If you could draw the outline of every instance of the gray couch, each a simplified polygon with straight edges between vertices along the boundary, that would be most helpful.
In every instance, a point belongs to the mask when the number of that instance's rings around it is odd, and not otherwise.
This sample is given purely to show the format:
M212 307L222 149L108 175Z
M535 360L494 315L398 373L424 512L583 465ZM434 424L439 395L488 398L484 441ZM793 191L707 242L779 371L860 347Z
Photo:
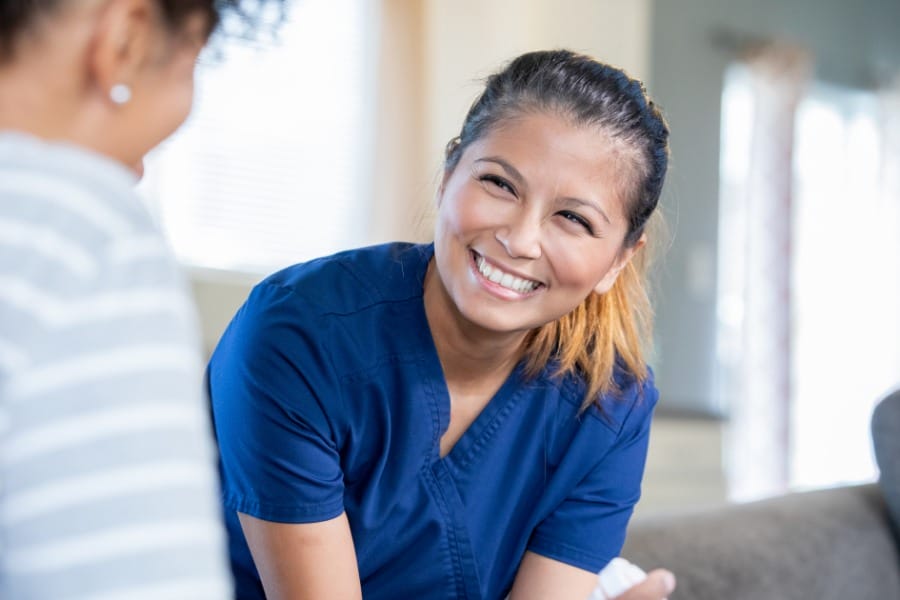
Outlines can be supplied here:
M900 392L886 398L876 410L873 422L874 447L882 474L880 483L798 493L747 504L731 505L710 512L635 519L630 528L622 555L647 570L661 565L673 570L679 585L671 600L900 600L900 556L896 524L891 521L890 510L900 516L900 489L893 488L900 480L892 476L900 471ZM897 427L882 425L888 421Z

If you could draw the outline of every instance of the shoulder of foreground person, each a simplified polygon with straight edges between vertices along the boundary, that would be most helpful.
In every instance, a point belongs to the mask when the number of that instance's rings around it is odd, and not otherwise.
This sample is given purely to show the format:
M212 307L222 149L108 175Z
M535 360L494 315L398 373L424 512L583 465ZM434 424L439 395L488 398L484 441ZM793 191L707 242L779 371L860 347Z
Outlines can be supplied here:
M200 385L200 358L190 300L164 243L136 210L116 210L123 198L108 198L90 187L54 181L0 192L4 200L15 196L17 202L0 202L0 219L7 227L20 227L31 235L2 236L0 311L0 399L3 495L0 499L0 528L6 549L0 563L0 597L165 597L228 598L231 592L216 496L217 485L210 427Z

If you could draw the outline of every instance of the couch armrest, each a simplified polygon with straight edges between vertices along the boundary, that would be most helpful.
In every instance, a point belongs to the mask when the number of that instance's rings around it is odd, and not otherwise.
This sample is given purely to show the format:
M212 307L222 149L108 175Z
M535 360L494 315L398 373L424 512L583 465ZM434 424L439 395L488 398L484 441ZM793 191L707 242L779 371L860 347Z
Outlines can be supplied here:
M881 600L900 597L900 556L891 532L885 505L876 485L870 484L799 493L747 504L732 505L704 513L635 519L631 525L622 555L647 570L661 566L671 569L678 579L678 588L671 600L792 600Z

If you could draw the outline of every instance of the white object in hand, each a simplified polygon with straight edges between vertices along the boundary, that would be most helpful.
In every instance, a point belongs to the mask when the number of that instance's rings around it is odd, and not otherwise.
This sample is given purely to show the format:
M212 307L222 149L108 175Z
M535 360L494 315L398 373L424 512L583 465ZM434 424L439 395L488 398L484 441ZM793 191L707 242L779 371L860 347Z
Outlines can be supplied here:
M623 558L617 556L599 573L598 584L588 600L612 600L646 578L646 574L642 569Z

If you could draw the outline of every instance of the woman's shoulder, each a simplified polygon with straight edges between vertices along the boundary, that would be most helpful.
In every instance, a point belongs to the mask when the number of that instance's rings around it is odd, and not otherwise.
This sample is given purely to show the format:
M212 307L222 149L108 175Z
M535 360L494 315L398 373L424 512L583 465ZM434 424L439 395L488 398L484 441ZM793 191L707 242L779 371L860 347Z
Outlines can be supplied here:
M421 297L424 274L432 253L431 245L420 245L403 242L394 242L348 250L296 264L281 270L264 279L257 287L270 288L280 288L313 306L318 306L328 312L346 313L361 309L374 303L404 300L413 297Z
M641 377L617 363L613 376L613 384L608 392L599 394L587 408L583 408L587 386L585 378L576 372L563 375L559 387L561 397L569 406L585 416L589 417L618 432L628 425L642 422L652 414L659 396L655 383L652 367L647 366L647 376Z
M230 348L240 348L243 354L253 354L265 362L276 356L289 361L296 372L316 373L316 378L326 371L341 379L370 369L385 356L415 351L411 344L403 344L415 334L403 332L419 329L409 326L412 306L401 301L412 299L421 304L421 283L416 283L419 272L423 274L430 256L428 247L398 243L351 250L288 267L272 275L256 285L222 337L217 352L222 355Z
M379 354L393 352L406 338L398 334L409 322L422 302L422 279L431 256L431 247L405 243L392 243L346 251L291 266L275 273L256 285L232 322L230 339L237 335L243 345L316 348L329 354L342 373L354 372L378 360Z

